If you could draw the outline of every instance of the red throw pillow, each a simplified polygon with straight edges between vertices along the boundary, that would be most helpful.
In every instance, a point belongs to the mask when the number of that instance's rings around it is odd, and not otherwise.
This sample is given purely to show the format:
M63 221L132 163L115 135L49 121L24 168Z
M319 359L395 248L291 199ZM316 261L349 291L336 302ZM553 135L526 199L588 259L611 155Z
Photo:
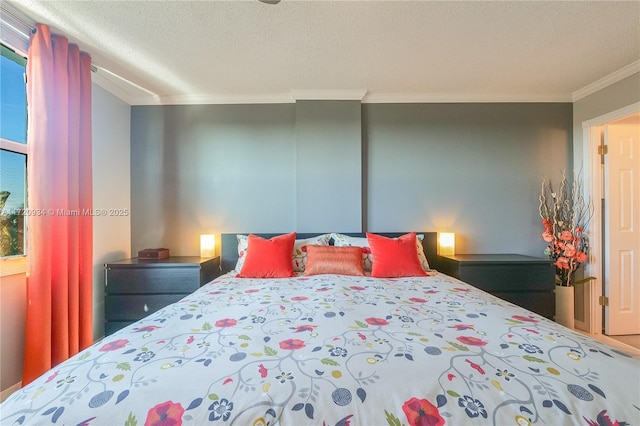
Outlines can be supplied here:
M334 246L306 245L307 255L307 263L304 271L304 275L332 274L351 275L364 276L362 261L362 251L360 247L348 246L342 247Z
M293 269L292 256L296 234L295 232L266 239L249 233L248 240L246 258L241 270L236 276L240 278L282 278L295 276Z
M366 233L372 253L372 277L386 278L416 276L427 276L420 262L416 248L416 233L412 232L397 238L390 238L375 234L370 233Z

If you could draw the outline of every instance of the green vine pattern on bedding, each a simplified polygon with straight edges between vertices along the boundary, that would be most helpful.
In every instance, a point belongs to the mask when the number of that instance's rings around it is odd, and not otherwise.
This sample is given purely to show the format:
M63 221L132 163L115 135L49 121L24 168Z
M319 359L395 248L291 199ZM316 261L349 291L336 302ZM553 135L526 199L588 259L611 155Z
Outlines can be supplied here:
M640 361L440 273L426 278L381 279L327 275L281 279L240 279L227 275L178 302L110 336L53 369L3 403L0 410L0 424L119 425L306 425L442 425L491 424L495 425L562 424L612 425L637 424L640 417Z

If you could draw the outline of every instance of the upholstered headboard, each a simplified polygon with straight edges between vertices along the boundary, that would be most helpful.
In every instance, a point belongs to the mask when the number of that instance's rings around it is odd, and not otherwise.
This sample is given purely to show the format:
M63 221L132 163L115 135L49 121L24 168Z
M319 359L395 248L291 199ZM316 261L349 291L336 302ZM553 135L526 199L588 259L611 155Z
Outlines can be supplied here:
M223 233L221 236L222 249L221 263L222 273L226 273L234 269L238 259L237 242L237 233ZM425 254L432 268L433 268L436 262L437 250L437 232L427 232L415 231L419 234L424 234L424 238L422 242ZM297 233L296 238L299 239L308 238L323 234L321 231L316 233ZM399 237L407 232L375 232L378 234L389 237ZM268 238L281 234L277 233L253 233L261 237ZM345 232L341 234L357 237L366 237L366 233L351 233ZM238 233L246 235L249 233Z

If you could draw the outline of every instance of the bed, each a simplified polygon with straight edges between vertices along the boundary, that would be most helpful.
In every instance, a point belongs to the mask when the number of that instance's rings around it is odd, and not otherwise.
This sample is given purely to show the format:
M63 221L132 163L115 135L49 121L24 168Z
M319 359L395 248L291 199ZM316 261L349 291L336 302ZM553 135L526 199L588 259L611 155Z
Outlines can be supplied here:
M579 425L640 424L640 360L426 267L427 276L388 278L334 274L303 275L283 278L238 278L233 270L238 261L238 239L234 233L222 237L222 275L187 297L111 335L59 365L8 398L0 407L0 424L129 425L227 424L234 425L457 425L476 424L499 425ZM419 242L428 261L435 259L435 234L425 232ZM316 236L297 234L297 241ZM343 234L357 239L362 234Z

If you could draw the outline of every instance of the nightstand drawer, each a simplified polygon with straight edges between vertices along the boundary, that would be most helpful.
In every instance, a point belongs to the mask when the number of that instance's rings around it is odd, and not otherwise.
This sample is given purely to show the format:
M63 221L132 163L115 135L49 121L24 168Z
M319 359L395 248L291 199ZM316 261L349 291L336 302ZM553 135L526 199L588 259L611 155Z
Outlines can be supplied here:
M555 270L550 260L514 254L460 254L462 255L438 256L437 261L438 269L445 274L450 275L491 294L551 319L555 312Z
M136 321L106 321L105 324L105 336L108 336L121 329L129 325L134 323Z
M155 293L191 293L199 288L200 280L200 267L162 268L107 268L106 292L111 293L138 294Z
M170 304L178 301L188 295L188 293L182 294L173 293L175 294L128 295L106 295L105 300L105 311L108 312L108 320L136 320L141 319L153 313Z
M117 261L105 264L106 279L105 286L105 334L108 335L119 329L151 314L172 303L176 302L197 290L203 285L218 277L220 273L220 258L202 258L198 256L174 256L166 258L152 260L134 258Z
M539 314L547 318L552 319L555 314L555 293L549 292L493 292L492 294L500 298Z
M514 265L502 264L492 265L464 265L459 269L460 279L488 292L539 291L553 291L555 287L554 278L554 272L551 264L516 264Z

